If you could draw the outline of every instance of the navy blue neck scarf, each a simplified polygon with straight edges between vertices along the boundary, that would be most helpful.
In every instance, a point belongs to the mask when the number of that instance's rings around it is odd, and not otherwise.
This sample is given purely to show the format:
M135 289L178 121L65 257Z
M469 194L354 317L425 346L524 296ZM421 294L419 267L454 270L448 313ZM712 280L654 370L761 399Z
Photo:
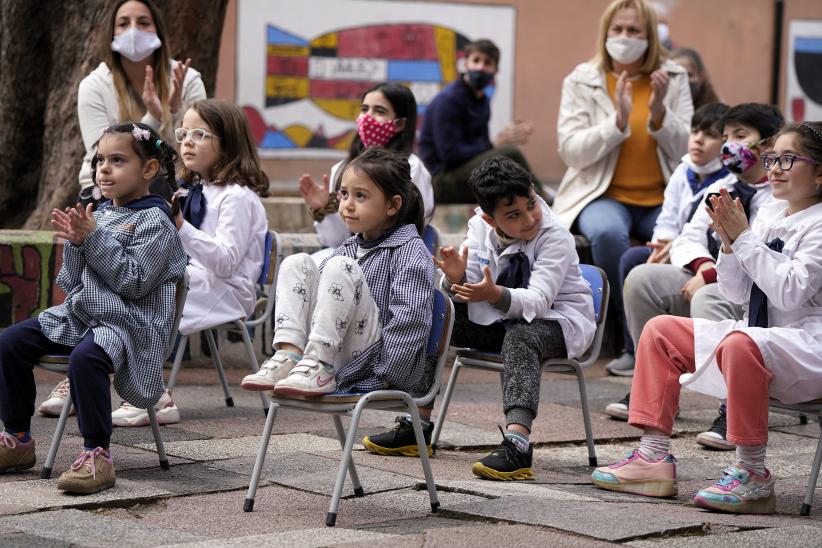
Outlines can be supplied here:
M508 262L504 269L499 274L496 281L497 285L510 288L527 288L530 280L531 271L530 270L530 262L526 254L520 251L509 256Z
M371 249L376 247L380 244L386 240L398 230L402 226L398 224L391 228L385 232L380 236L374 240L368 241L363 238L361 233L356 235L357 243L360 248L365 249Z
M136 199L120 207L137 210L142 210L156 207L160 209L171 218L171 210L167 202L162 197L152 194L150 194ZM99 205L97 209L99 211L103 211L109 207L113 206L112 200L107 200Z
M199 229L206 214L206 208L207 204L206 199L203 193L203 185L200 183L196 183L192 186L184 182L181 186L189 191L183 202L182 207L183 218L193 226Z
M760 327L765 328L769 327L769 323L767 306L768 302L767 297L761 289L754 283L751 289L748 312L749 316L748 327ZM784 243L780 238L775 238L767 244L770 249L780 253L783 251Z

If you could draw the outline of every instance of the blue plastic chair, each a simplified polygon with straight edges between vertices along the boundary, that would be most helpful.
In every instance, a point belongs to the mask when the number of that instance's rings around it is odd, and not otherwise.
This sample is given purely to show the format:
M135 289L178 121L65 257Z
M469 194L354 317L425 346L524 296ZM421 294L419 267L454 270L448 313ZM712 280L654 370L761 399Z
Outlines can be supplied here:
M546 360L542 365L544 371L575 375L578 382L589 456L589 465L598 466L595 450L583 370L595 362L599 357L603 337L609 297L609 288L605 272L595 266L582 264L578 267L591 289L596 322L596 332L592 343L585 355L578 359L564 358ZM498 372L502 378L504 367L501 354L468 349L458 349L451 374L432 435L432 445L436 446L441 432L460 370L464 367Z
M440 290L434 292L433 321L427 345L427 353L436 357L437 361L430 389L424 396L415 398L407 392L396 390L381 390L365 393L342 393L316 397L298 397L270 396L270 406L244 504L244 511L249 512L253 510L255 497L277 411L281 407L291 408L331 415L342 450L341 459L326 520L326 526L335 526L342 490L347 471L350 476L355 496L360 497L365 496L352 457L352 452L362 411L367 408L373 409L406 411L410 414L429 494L432 512L437 512L439 505L425 440L423 435L417 406L429 405L439 391L442 372L447 356L453 324L453 304ZM343 427L341 419L343 415L352 417L347 434Z
M438 229L432 224L425 225L422 236L423 241L431 254L436 256L437 251L440 245L440 234Z

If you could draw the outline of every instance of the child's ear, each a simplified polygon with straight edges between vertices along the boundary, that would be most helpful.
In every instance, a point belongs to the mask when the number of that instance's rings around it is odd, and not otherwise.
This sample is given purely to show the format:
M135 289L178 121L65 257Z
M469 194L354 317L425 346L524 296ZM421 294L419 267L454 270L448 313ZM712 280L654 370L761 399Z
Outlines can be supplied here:
M144 179L148 180L152 180L158 175L160 166L159 161L153 158L146 161L143 165L143 175Z
M403 117L401 118L397 118L394 120L394 124L397 132L402 132L406 128L407 120L407 119Z
M483 212L481 215L482 219L493 228L495 229L497 228L497 224L493 218L493 217Z
M388 199L388 208L386 212L389 216L397 215L402 205L402 198L400 195L396 195Z

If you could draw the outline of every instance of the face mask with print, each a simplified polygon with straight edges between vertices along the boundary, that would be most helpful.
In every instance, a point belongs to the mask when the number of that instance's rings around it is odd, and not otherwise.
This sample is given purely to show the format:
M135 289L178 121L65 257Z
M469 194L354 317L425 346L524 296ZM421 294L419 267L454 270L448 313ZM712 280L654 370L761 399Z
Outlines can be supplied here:
M473 70L467 72L469 83L472 88L478 91L484 90L491 82L494 76L494 74L479 70Z
M745 143L731 141L723 143L720 153L720 157L723 164L732 172L736 174L742 174L755 165L758 159L754 151L758 144L749 145Z
M125 33L115 36L111 44L112 51L117 52L133 62L137 62L145 59L161 46L161 42L156 33L143 31L131 26Z
M690 170L700 175L708 175L721 170L723 166L722 160L718 157L703 165L699 165L695 164L687 152L680 160L687 165Z
M647 50L648 46L648 40L622 36L616 37L608 38L605 45L608 53L612 59L622 64L629 64L634 62L641 58Z
M396 120L391 120L384 122L380 122L368 114L362 114L356 121L360 138L363 143L366 147L381 147L386 145L397 133Z

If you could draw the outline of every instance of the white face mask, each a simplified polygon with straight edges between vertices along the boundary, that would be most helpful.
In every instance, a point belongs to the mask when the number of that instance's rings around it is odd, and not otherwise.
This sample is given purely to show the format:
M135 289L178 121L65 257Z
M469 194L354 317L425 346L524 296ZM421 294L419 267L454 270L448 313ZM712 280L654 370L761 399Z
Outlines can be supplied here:
M664 23L659 23L657 26L658 34L660 42L664 44L668 43L670 38L670 30L668 24Z
M706 164L700 166L694 163L687 152L680 160L687 165L691 170L700 175L708 175L720 171L723 167L723 163L718 156Z
M117 52L133 62L141 61L145 59L161 46L161 42L156 33L144 31L133 27L119 35L115 36L111 44L112 51Z
M607 39L605 45L608 53L612 59L622 64L630 64L638 60L646 52L648 45L647 39L643 39L621 36Z

